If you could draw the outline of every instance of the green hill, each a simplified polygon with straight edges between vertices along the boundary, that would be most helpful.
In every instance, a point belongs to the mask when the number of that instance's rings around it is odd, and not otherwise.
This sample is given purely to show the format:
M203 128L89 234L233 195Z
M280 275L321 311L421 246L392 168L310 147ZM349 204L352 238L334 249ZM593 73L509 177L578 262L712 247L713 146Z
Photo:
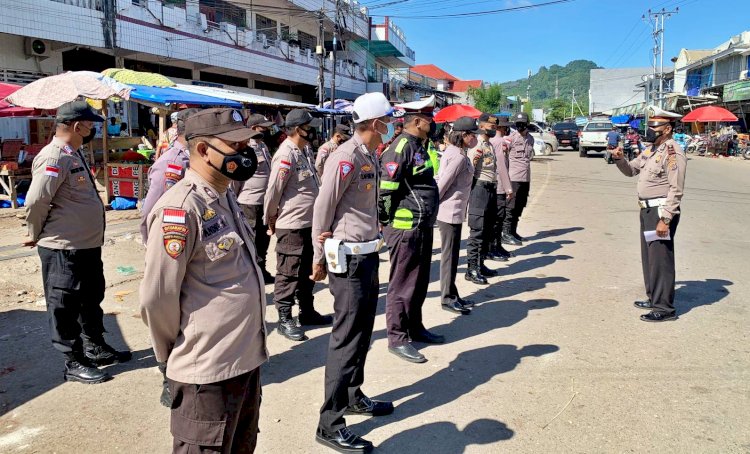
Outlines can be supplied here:
M557 78L558 84L559 97L570 103L572 93L575 89L577 101L585 112L588 107L588 93L590 81L590 69L600 68L595 62L587 60L574 60L563 66L553 65L548 68L543 66L528 79L522 79L501 83L505 96L519 96L525 99L527 91L527 85L531 86L529 91L533 108L548 107L555 96L555 83Z

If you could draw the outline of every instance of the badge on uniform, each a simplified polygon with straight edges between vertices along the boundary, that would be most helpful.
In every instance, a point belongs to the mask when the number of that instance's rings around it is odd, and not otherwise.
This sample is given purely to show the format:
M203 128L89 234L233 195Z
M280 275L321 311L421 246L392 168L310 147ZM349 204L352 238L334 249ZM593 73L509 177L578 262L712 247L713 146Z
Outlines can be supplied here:
M287 170L291 169L291 162L283 160L281 160L279 166L282 169L287 169Z
M420 153L415 153L413 161L416 166L421 166L425 164L425 160L423 155Z
M365 182L367 183L360 183L358 187L361 191L365 192L369 192L370 191L374 188L374 184L370 182Z
M281 180L285 180L288 175L290 169L284 168L283 167L279 170L278 177Z
M216 217L216 212L210 208L206 208L206 209L202 215L202 219L205 221L208 221Z
M186 211L181 209L165 208L163 211L163 217L162 221L165 223L176 224L186 224Z
M181 225L170 224L162 226L163 234L163 241L166 253L173 259L176 259L183 253L187 237L188 230L187 226Z
M234 243L234 239L230 237L228 237L221 239L217 244L217 246L220 250L227 251L231 248Z
M395 162L389 162L384 165L389 176L390 176L392 179L395 174L398 168L399 164Z
M85 182L85 177L82 175L77 177L77 181L80 185L81 184Z
M69 155L73 154L73 149L69 145L65 145L62 150L65 153Z
M351 172L354 168L354 166L351 162L345 161L340 161L339 164L340 176L342 180L346 178Z
M238 165L236 162L232 161L231 161L226 164L226 168L227 172L232 173L237 170Z
M221 216L216 216L212 217L210 221L204 222L202 225L202 239L206 240L215 236L229 229L229 225L223 215Z
M369 164L363 164L365 165L361 166L361 172L365 173L373 171L372 170L372 166Z
M50 165L47 165L45 169L45 175L57 178L59 175L59 167Z
M165 182L164 186L165 190L169 189L181 179L181 176L178 174L170 172L166 172L165 175Z

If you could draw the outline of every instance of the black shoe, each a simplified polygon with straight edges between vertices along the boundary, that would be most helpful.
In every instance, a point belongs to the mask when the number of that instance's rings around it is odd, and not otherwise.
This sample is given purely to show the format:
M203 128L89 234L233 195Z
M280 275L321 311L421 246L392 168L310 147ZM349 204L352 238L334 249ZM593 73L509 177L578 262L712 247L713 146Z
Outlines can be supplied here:
M506 262L509 260L509 256L503 255L494 251L492 251L487 254L486 259L494 261Z
M367 453L372 451L373 447L372 443L352 433L347 427L337 431L333 434L329 434L319 429L316 434L316 441L321 444L341 453Z
M129 361L132 357L132 353L129 351L117 351L103 341L99 343L84 343L84 356L95 366L100 367L113 364L123 363Z
M314 310L310 312L306 311L300 313L299 317L299 321L300 325L305 326L325 326L333 324L333 317L329 315L322 315Z
M640 318L642 321L651 322L655 322L672 321L678 318L676 314L669 314L661 312L652 311L647 314L641 315Z
M464 315L468 315L471 313L471 309L467 307L459 301L453 301L441 304L442 309L454 313Z
M265 284L271 284L275 282L275 277L269 272L264 268L262 268L262 277Z
M411 344L408 343L397 347L388 347L389 352L390 352L404 360L415 363L424 363L428 360L421 353L414 348Z
M164 382L166 383L163 383L163 389L160 397L160 401L161 405L167 408L171 408L172 402L172 398L171 393L169 389L168 383Z
M362 396L355 404L351 405L346 409L345 414L350 415L383 416L388 415L393 413L394 409L392 402L378 401L372 400L365 396Z
M294 341L301 341L308 340L304 332L297 324L294 319L288 316L280 316L279 325L278 323L277 331L282 335L288 339Z
M511 252L506 250L500 246L496 252L497 255L500 255L505 257L509 259L515 257L515 254Z
M517 232L513 232L512 235L514 238L521 242L529 241L527 239L519 235Z
M475 303L471 300L466 300L460 297L458 297L458 301L465 307L470 309L474 307Z
M506 232L504 232L501 237L501 243L511 245L518 246L522 245L522 242L518 239L516 238L512 235Z
M498 274L498 272L494 270L488 269L485 265L481 265L480 270L480 274L481 274L486 277L496 277Z
M97 368L89 360L84 357L77 359L69 360L65 362L64 381L73 381L88 384L97 384L113 379L108 373Z
M634 304L635 307L648 310L653 309L653 304L650 300L647 300L643 301L635 301Z
M410 336L412 341L430 344L442 344L446 341L444 336L432 333L425 329L418 333L415 333Z
M487 285L488 283L487 279L481 274L476 270L469 270L465 275L465 280L472 282L479 285Z

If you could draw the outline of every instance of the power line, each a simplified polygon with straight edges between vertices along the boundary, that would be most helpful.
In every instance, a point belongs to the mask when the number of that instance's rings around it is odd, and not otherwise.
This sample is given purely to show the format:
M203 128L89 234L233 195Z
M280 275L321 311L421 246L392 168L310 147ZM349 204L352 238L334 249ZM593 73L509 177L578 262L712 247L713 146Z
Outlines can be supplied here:
M571 2L576 0L553 0L547 2L528 5L522 5L513 7L491 10L460 13L439 15L420 15L416 16L388 15L369 15L372 17L385 17L405 19L423 20L426 19L439 19L462 18L474 17L499 14L530 9Z

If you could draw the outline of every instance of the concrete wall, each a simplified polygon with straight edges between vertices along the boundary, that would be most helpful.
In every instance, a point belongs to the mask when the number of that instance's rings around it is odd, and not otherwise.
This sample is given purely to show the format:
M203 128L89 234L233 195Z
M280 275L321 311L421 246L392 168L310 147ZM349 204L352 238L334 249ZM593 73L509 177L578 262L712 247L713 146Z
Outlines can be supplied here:
M601 112L619 107L635 104L643 101L644 97L643 93L638 91L636 85L642 82L642 75L652 74L652 68L648 67L638 68L598 69L592 69L590 73L589 106L589 112Z

